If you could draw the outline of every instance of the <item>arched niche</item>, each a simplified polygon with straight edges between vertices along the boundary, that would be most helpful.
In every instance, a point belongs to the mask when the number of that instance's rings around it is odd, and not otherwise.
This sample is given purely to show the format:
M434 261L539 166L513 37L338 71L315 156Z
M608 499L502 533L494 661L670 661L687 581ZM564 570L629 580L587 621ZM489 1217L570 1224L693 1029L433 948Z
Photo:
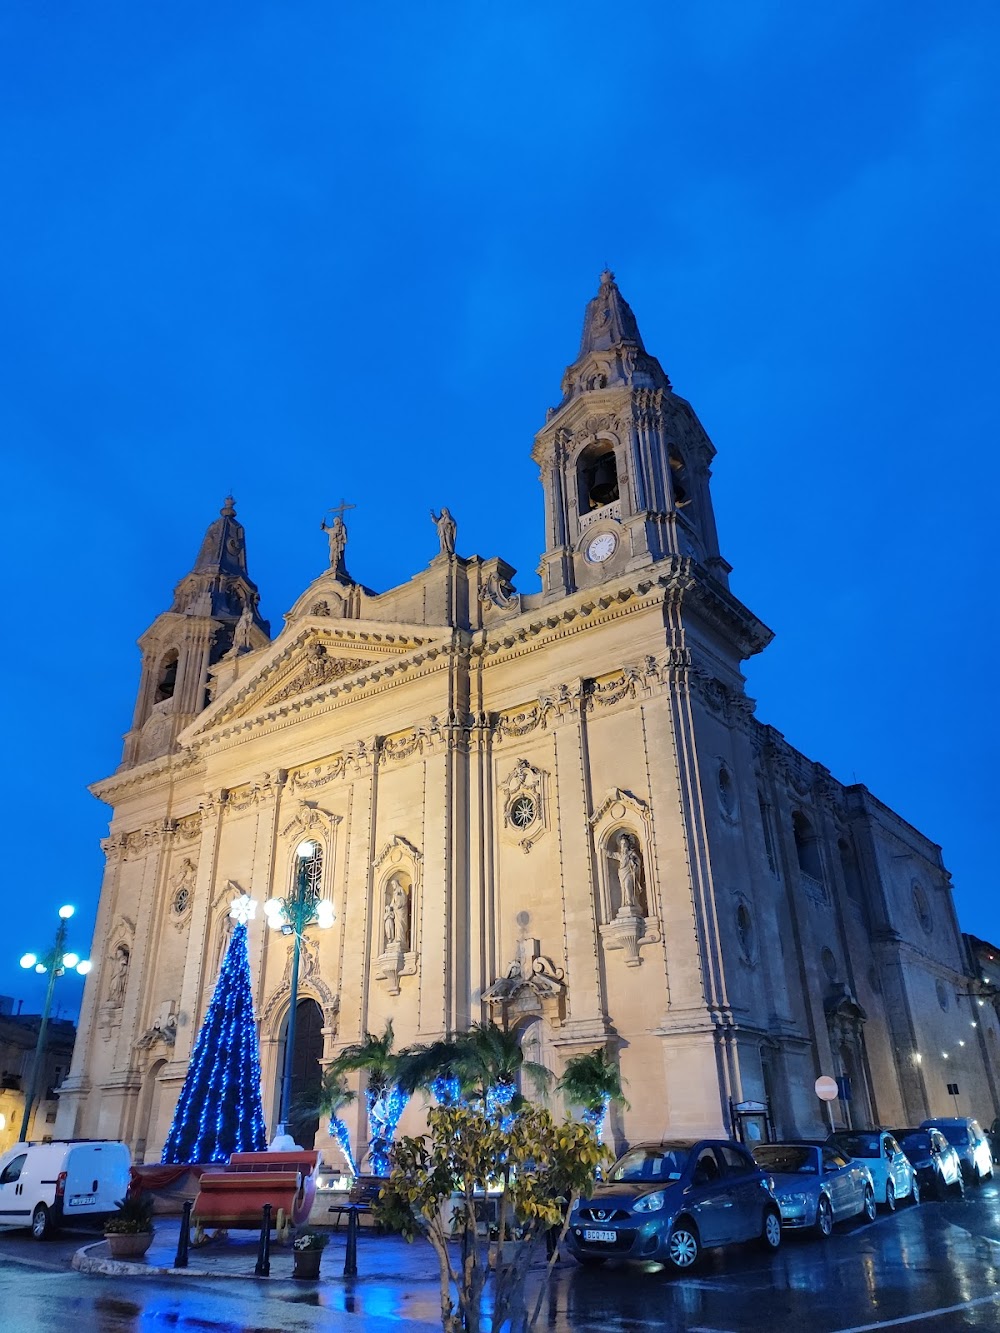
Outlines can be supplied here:
M395 835L381 849L374 862L374 897L372 917L373 948L376 980L386 983L390 995L399 995L401 977L417 974L419 956L420 897L423 856L416 847L400 835Z
M637 966L641 962L640 947L662 939L653 873L652 830L648 804L629 792L614 788L591 816L597 916L601 937L606 951L624 950L626 966Z
M617 456L616 442L613 437L603 435L594 439L581 450L576 462L576 470L579 512L581 516L620 500L620 473Z

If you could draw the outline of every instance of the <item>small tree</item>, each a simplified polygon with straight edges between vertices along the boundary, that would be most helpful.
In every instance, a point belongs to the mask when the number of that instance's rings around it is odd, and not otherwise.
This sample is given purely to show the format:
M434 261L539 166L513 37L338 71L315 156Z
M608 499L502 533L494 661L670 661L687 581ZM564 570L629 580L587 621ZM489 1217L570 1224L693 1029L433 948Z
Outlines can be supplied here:
M352 1151L348 1126L340 1117L339 1112L356 1101L357 1093L348 1087L344 1075L331 1065L323 1073L319 1087L313 1098L305 1100L296 1110L302 1119L324 1118L329 1116L329 1132L336 1140L353 1175L357 1175L358 1171Z
M408 1100L408 1094L401 1089L397 1080L398 1054L393 1052L394 1034L390 1019L381 1038L366 1032L364 1041L344 1048L337 1056L327 1070L327 1076L338 1078L347 1072L362 1071L367 1075L366 1102L369 1131L368 1153L374 1175L387 1175L389 1170L389 1154L397 1125Z
M629 1104L624 1096L618 1064L610 1058L605 1048L599 1047L590 1052L572 1056L566 1062L563 1074L557 1085L571 1103L581 1107L584 1121L592 1127L597 1138L601 1139L609 1105L613 1101L619 1102L627 1109Z
M498 1243L493 1270L495 1287L492 1329L497 1332L508 1320L513 1333L534 1326L557 1254L552 1254L533 1310L529 1316L524 1299L524 1289L534 1241L553 1226L560 1226L562 1241L574 1201L592 1188L599 1165L611 1159L589 1126L569 1120L558 1126L547 1110L524 1105L508 1127L475 1103L433 1107L428 1114L429 1132L421 1137L404 1137L393 1148L391 1177L375 1210L381 1221L401 1231L408 1241L420 1234L432 1244L439 1262L443 1333L478 1333L481 1326L481 1303L488 1272L488 1239L478 1236L476 1196L502 1181L501 1216L509 1213L522 1244L511 1248ZM460 1196L450 1227L446 1218L445 1207L456 1193ZM457 1234L462 1243L454 1257L448 1242Z

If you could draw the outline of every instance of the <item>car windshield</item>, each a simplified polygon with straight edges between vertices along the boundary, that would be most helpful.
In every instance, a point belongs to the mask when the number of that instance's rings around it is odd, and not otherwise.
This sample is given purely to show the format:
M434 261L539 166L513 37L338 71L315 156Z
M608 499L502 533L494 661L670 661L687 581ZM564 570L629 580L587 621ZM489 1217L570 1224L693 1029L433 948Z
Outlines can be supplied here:
M900 1145L906 1153L915 1152L929 1153L931 1149L931 1142L930 1135L924 1131L903 1136L900 1140Z
M856 1158L876 1159L880 1157L880 1136L876 1134L862 1134L838 1134L834 1140L837 1146L850 1156Z
M961 1125L942 1125L937 1127L950 1144L957 1146L967 1146L968 1140L968 1131L966 1127Z
M767 1145L755 1149L753 1155L758 1165L764 1169L775 1173L818 1174L815 1151L809 1147L794 1145Z
M608 1176L610 1182L659 1181L675 1181L679 1179L688 1159L690 1150L686 1148L669 1148L639 1147L628 1152L615 1164Z

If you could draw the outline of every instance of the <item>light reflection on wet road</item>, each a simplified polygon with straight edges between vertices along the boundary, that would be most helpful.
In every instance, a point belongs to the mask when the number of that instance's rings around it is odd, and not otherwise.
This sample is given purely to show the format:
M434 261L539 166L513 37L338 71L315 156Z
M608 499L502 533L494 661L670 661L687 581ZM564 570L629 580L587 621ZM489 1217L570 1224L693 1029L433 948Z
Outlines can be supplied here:
M694 1275L681 1280L651 1266L559 1267L538 1327L557 1333L634 1333L652 1326L670 1333L774 1333L778 1330L805 1329L810 1333L852 1333L887 1328L933 1333L962 1329L1000 1330L1000 1189L990 1184L969 1194L968 1202L929 1203L878 1218L875 1224L842 1228L827 1243L792 1236L773 1257L749 1247L710 1252ZM369 1333L423 1333L440 1327L435 1263L429 1247L412 1246L402 1255L400 1277L348 1283L335 1278L315 1286L271 1279L196 1280L99 1278L64 1271L70 1253L84 1237L40 1247L22 1235L0 1235L0 1328L5 1333L262 1333L302 1333L319 1328Z

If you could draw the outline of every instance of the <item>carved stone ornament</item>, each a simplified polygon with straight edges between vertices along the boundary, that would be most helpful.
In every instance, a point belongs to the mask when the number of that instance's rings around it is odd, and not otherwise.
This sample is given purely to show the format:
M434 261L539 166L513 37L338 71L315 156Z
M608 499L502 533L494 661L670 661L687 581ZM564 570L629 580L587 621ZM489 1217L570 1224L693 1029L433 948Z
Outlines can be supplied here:
M181 930L188 925L192 908L196 875L196 866L189 857L184 857L176 872L170 877L169 904L170 920L176 929Z
M563 969L556 967L550 958L540 954L540 941L523 935L518 941L516 953L504 977L497 979L482 995L483 1001L492 1006L499 1006L508 1018L539 1013L554 1026L560 1026L565 1015L565 997L566 989Z
M265 701L270 705L323 686L370 665L371 659L367 658L342 657L330 654L325 645L314 641L307 650L305 665L283 686Z
M419 953L416 940L417 908L422 878L422 853L401 835L394 835L383 846L374 860L373 866L381 887L376 889L374 930L378 951L374 963L374 979L387 983L388 994L395 996L400 993L400 977L416 975L419 965Z
M158 1015L150 1028L145 1031L135 1044L136 1050L148 1050L159 1043L172 1048L176 1039L178 1022L173 1001L167 1001L161 1007Z
M538 840L547 829L546 774L521 757L499 785L503 803L503 826L526 854Z

